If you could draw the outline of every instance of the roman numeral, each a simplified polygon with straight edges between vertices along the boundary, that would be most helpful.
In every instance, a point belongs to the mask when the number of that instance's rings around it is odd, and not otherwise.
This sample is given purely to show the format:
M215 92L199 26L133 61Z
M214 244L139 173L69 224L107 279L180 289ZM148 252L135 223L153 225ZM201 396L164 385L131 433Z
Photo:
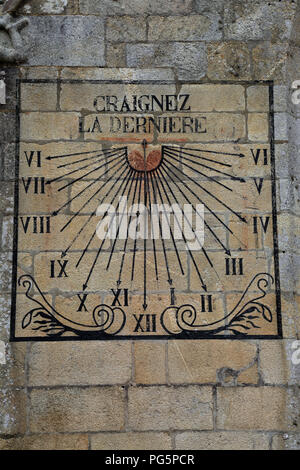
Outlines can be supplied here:
M243 275L243 258L227 258L225 259L226 275Z
M258 233L258 224L259 226L258 219L260 222L260 224L263 231L265 234L267 231L270 219L270 216L266 216L265 218L261 216L260 217L254 216L253 217L253 233Z
M36 216L30 217L32 216L23 217L21 216L20 218L22 226L24 233L27 233L30 228L30 233L36 234L51 233L50 220L51 220L50 216Z
M203 294L200 296L201 300L201 311L204 312L211 312L213 311L212 302L212 295L209 295Z
M85 312L88 312L88 310L85 304L88 294L82 294L84 295L77 294L78 297L80 301L80 304L77 310L79 312L80 312L84 309Z
M121 306L128 306L128 289L115 289L117 290L111 289L112 293L113 293L114 297L113 301L111 305L114 306L118 305ZM124 303L122 304L119 299L122 293L123 290L123 299L122 299Z
M36 159L36 165L37 167L41 167L41 151L33 151L27 152L29 151L24 151L25 156L28 165L30 168L34 158L35 161Z
M31 187L33 192L35 194L45 194L45 178L43 177L30 177L26 178L22 177L22 179L23 185L26 193L26 195Z
M156 330L156 315L150 314L140 314L139 316L133 315L136 321L136 325L134 331L135 332L155 332Z
M259 194L261 193L264 180L264 178L253 178L256 188Z
M60 261L62 260L51 260L50 263L50 278L55 278L68 277L67 273L66 272L66 268L68 261L69 260ZM57 270L56 268L57 266Z
M256 166L259 163L260 159L261 155L263 160L263 165L268 165L268 149L256 149L256 153L254 155L254 149L251 149L252 156ZM263 154L260 153L263 152Z

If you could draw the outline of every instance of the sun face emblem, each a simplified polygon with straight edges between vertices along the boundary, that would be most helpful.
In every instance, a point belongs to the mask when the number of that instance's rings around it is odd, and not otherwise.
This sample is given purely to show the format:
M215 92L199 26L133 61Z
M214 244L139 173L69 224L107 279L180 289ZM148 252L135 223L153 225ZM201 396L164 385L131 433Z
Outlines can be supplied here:
M146 151L147 143L145 139L142 143L143 147L143 152L138 151L140 150L135 149L129 152L128 157L128 162L131 168L139 172L149 172L154 170L158 168L162 161L162 154L161 150L155 149L150 149L148 152Z

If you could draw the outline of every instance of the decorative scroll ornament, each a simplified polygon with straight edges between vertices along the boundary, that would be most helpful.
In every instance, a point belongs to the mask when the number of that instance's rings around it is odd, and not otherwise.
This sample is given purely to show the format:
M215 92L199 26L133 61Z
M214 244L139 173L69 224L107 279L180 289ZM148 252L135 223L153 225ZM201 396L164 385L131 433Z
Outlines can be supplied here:
M18 281L18 286L23 286L26 290L25 296L38 306L27 312L23 317L22 324L23 329L31 328L31 330L43 332L47 337L59 337L65 333L70 332L79 336L83 335L87 337L95 338L102 334L114 335L120 332L124 327L126 320L124 311L119 307L113 307L103 304L97 305L94 309L89 323L82 323L73 321L56 311L49 303L42 293L33 277L29 275L22 275ZM32 292L33 287L39 294L35 299Z
M6 0L2 9L2 14L0 17L0 30L4 30L7 35L0 35L0 62L6 62L10 63L23 62L27 60L27 56L24 50L23 40L20 31L30 23L27 18L16 19L10 14L17 9L22 0Z
M258 319L271 323L273 318L272 312L268 306L261 301L266 295L267 291L274 282L273 277L267 273L260 273L254 277L248 286L235 307L228 315L221 319L207 324L201 324L195 308L193 305L186 304L179 307L172 306L165 309L161 315L161 326L170 334L179 334L183 332L195 332L205 335L216 335L226 331L234 335L240 335L244 336L250 334L251 330L261 328L257 325ZM258 289L262 294L249 301L245 300L246 294Z

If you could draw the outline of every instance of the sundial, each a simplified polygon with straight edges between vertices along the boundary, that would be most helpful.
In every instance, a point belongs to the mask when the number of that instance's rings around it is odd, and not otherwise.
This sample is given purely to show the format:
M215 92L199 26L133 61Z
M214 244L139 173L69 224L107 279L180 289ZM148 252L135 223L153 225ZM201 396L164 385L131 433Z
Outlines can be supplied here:
M19 84L18 148L16 157L14 271L12 299L12 340L84 340L168 338L188 339L280 337L281 333L277 235L275 161L273 143L272 82L190 83L82 80L22 80Z

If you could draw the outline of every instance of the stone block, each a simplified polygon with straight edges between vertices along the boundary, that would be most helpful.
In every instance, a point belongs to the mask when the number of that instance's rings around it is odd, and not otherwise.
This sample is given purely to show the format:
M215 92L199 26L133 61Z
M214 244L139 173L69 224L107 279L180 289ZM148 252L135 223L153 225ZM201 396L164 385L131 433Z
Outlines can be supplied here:
M289 0L284 2L272 1L268 2L259 0L248 0L241 2L238 0L231 0L225 3L224 16L224 33L226 39L243 40L247 41L252 40L261 40L263 39L272 41L277 40L284 40L289 39L292 26L292 21L295 11L295 2Z
M220 369L226 367L238 371L250 365L255 359L256 353L256 344L242 341L225 341L215 340L187 341L175 341L169 342L168 349L168 365L170 382L178 384L181 383L216 383L218 380L217 374Z
M251 77L251 68L250 51L246 43L239 42L223 42L209 43L207 46L207 74L210 80L249 80Z
M19 434L25 433L26 429L26 396L23 390L16 390L0 389L0 400L1 404L0 411L0 434L10 435Z
M187 429L212 429L213 424L212 415L212 391L210 387L200 387L196 386L180 387L152 386L154 387L136 387L129 389L129 425L132 430L156 430Z
M88 16L31 16L30 27L25 29L23 34L25 47L29 52L28 65L50 66L92 66L96 64L99 66L105 65L104 52L104 20L98 17ZM43 32L43 41L39 39L41 31Z
M189 41L212 40L218 40L222 38L222 34L220 22L220 18L217 14L204 16L205 15L173 16L168 17L164 16L158 16L150 17L149 22L149 28L148 37L149 41Z
M127 42L146 41L146 22L142 19L138 22L136 17L126 16L116 17L108 18L106 24L106 40L110 42Z
M22 111L55 111L57 107L57 84L53 83L21 83L21 94L22 98L21 103L21 107Z
M279 81L284 79L287 59L288 51L288 43L271 43L266 41L258 44L254 47L252 51L253 67L253 79L258 80L274 80Z
M217 392L217 425L218 429L231 430L287 430L291 425L291 419L287 416L286 409L286 404L289 397L286 389L278 387L241 387L237 388L231 387L219 388Z
M121 450L167 450L172 449L171 437L168 433L158 432L126 432L122 433L107 433L91 434L91 450L110 450L114 451Z
M269 450L269 436L266 434L250 432L221 432L217 431L211 432L185 432L176 434L175 441L175 448L179 450Z
M197 80L206 75L206 66L207 62L206 57L206 49L204 44L189 42L191 43L171 42L167 46L164 44L147 43L131 44L127 44L127 63L129 67L153 67L167 66L175 67L177 71L179 80Z
M0 450L44 450L48 451L63 450L88 450L89 445L88 442L88 435L84 434L36 434L36 435L17 437L6 439L0 439Z
M192 10L193 4L193 0L164 0L163 2L159 0L148 0L144 1L136 0L126 0L115 2L108 0L104 0L100 3L93 0L80 0L79 4L80 8L80 13L88 15L99 14L99 15L108 16L123 15L135 13L135 15L158 14L162 13L169 14L183 13L186 14Z
M121 431L124 425L124 405L125 393L123 389L118 387L99 387L81 388L74 387L70 388L48 389L35 389L31 391L30 398L30 431L34 433L57 432L76 432L99 431Z
M134 345L134 360L135 382L139 384L161 384L166 383L166 343L161 341L137 341Z
M107 341L103 342L95 341L87 342L65 342L57 343L54 349L52 343L35 343L32 347L30 354L29 377L29 385L34 386L77 385L125 384L131 378L131 346L130 342Z

